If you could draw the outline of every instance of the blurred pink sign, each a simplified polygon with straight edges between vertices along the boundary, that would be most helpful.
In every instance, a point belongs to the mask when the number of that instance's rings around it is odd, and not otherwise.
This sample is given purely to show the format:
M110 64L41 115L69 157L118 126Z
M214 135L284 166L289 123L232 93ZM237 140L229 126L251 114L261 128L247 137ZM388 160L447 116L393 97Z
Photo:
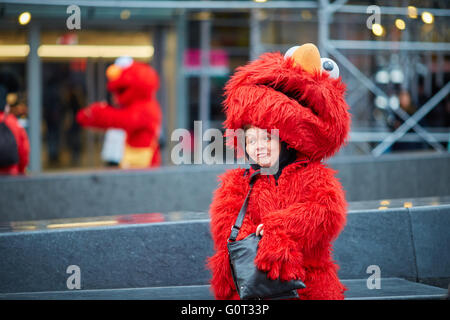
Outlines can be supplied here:
M212 49L209 56L210 62L210 66L223 68L224 67L228 67L229 61L228 56L225 50L221 49ZM188 49L185 51L184 62L185 67L192 68L197 68L201 66L201 49Z

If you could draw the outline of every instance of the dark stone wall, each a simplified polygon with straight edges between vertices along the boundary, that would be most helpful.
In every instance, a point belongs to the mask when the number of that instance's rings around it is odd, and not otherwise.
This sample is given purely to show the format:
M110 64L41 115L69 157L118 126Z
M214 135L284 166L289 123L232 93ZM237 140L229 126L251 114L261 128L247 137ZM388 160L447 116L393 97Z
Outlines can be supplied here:
M138 213L180 211L207 211L212 198L212 194L218 185L217 176L226 170L235 167L230 165L207 166L203 165L191 165L143 171L100 171L80 173L43 174L38 176L20 177L0 177L0 222L98 216ZM370 156L344 157L329 160L328 165L338 171L337 175L346 192L347 201L352 201L439 196L450 195L450 154L431 154L427 155L387 155L376 158Z

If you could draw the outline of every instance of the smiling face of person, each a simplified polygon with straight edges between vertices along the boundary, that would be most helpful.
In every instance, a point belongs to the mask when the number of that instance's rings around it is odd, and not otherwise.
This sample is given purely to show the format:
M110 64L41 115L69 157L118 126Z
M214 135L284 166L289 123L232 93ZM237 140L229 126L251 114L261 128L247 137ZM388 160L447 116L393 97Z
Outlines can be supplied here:
M272 167L278 160L280 152L280 142L276 137L272 137L268 131L257 127L252 126L245 129L245 147L248 154L253 160L255 162L262 167L266 168L268 167Z

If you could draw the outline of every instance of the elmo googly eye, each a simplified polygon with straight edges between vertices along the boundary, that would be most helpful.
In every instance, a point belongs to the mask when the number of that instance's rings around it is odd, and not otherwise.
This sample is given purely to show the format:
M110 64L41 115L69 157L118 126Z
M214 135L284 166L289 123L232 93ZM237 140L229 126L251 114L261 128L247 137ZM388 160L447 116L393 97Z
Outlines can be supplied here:
M287 59L287 58L292 56L295 50L301 46L295 46L293 47L292 47L285 53L284 58Z
M328 72L330 77L336 79L339 77L339 68L336 63L332 60L328 58L321 58L321 69L326 71Z
M131 57L127 56L121 56L116 59L114 63L116 65L122 69L128 68L133 63L133 59Z

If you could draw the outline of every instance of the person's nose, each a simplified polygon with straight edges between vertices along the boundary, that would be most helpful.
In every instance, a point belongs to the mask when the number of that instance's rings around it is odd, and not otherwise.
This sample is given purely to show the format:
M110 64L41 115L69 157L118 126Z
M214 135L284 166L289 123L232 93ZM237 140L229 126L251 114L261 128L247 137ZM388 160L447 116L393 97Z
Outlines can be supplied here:
M267 147L265 143L261 142L259 144L258 142L256 149L257 153L263 152L267 151Z

